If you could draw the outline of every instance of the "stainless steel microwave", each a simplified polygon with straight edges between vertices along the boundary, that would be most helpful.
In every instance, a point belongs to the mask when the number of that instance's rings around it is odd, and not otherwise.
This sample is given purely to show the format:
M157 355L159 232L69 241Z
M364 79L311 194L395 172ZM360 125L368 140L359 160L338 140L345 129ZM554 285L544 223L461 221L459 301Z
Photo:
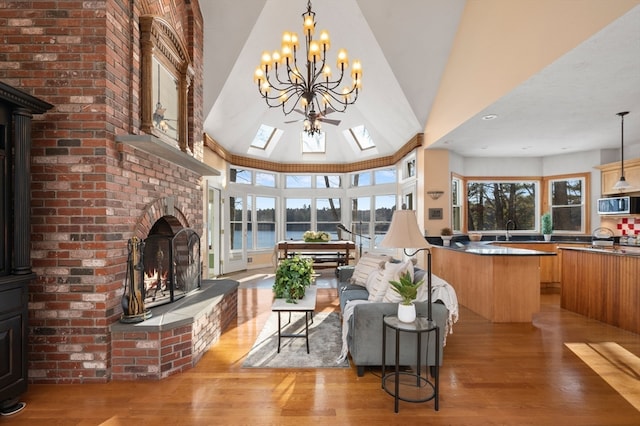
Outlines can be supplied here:
M618 197L598 198L598 214L603 215L615 215L636 214L640 214L640 197L626 196L622 196Z

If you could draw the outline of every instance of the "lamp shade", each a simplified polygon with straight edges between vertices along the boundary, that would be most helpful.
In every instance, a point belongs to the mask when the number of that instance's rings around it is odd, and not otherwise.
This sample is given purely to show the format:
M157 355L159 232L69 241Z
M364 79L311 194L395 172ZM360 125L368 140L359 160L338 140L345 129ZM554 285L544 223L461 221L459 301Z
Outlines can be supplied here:
M428 248L429 245L422 234L418 226L415 211L411 210L396 210L393 214L391 223L388 232L380 243L380 247L397 248Z

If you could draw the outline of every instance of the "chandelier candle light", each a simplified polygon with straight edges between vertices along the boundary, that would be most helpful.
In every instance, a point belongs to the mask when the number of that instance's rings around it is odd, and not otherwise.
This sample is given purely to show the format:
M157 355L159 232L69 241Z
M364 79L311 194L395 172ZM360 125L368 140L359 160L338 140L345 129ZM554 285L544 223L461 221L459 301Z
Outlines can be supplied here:
M266 50L262 55L261 64L254 73L254 80L258 85L258 90L269 107L282 107L284 114L288 115L294 110L304 114L304 130L311 135L320 132L320 123L325 115L331 112L344 112L348 106L356 102L361 87L362 69L360 61L355 60L351 68L352 86L346 86L340 91L339 87L349 66L348 56L345 49L339 49L337 57L337 67L340 73L338 79L332 80L330 67L326 62L326 54L330 47L329 33L325 30L320 32L318 40L313 39L316 23L311 1L307 1L307 12L302 14L307 57L299 63L297 57L299 45L298 34L286 31L283 33L281 50L270 53ZM271 94L272 89L277 93Z

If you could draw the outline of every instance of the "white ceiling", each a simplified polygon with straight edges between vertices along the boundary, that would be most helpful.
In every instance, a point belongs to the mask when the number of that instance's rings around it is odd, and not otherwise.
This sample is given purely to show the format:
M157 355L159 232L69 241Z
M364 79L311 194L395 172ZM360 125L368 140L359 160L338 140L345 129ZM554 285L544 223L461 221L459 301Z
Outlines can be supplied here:
M305 0L206 0L201 3L205 25L204 101L205 112L204 131L231 153L285 163L348 163L393 154L418 133L424 132L443 77L466 2L461 0L317 0L312 3L318 30L327 29L332 37L331 62L339 47L347 48L351 60L360 59L363 66L363 87L358 101L343 113L333 113L328 118L341 120L340 126L323 125L327 143L326 154L301 154L300 139L302 123L284 124L300 117L294 114L285 117L280 109L269 109L261 98L253 81L253 74L263 51L278 49L283 30L301 32L301 14L307 9ZM640 5L628 12L492 104L433 142L430 147L453 150L463 156L488 156L492 157L543 156L598 149L620 148L620 120L615 114L620 111L632 111L625 119L625 146L640 143ZM283 135L268 155L248 151L260 123L283 129ZM341 133L360 124L366 125L378 148L364 156ZM489 122L480 118L488 113L499 117Z

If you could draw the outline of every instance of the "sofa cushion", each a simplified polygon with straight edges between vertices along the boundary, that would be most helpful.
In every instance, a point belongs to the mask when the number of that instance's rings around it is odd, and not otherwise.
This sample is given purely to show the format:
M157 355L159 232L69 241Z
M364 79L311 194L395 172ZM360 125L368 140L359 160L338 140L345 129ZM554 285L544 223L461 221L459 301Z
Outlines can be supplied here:
M340 304L341 312L345 312L346 303L350 301L357 300L368 300L369 293L364 287L357 285L349 285L341 290L340 297Z
M365 287L368 278L371 273L381 268L390 257L386 255L380 255L368 253L365 253L359 260L355 267L349 282L353 284L357 284Z

